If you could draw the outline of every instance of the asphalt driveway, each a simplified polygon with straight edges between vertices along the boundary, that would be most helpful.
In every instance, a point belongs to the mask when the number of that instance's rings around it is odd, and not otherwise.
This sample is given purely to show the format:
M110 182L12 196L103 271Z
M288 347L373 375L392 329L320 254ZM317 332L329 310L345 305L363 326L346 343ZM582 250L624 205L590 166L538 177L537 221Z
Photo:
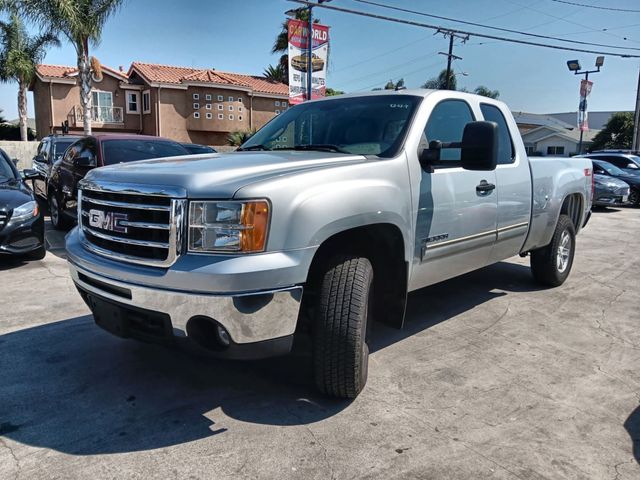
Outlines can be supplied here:
M308 345L299 345L292 355L267 361L243 363L223 362L185 352L118 339L97 328L69 279L60 234L48 233L50 251L42 262L0 261L0 479L27 478L162 478L288 478L553 479L640 479L640 223L639 209L598 211L579 238L575 264L569 282L557 289L540 289L531 281L527 259L517 258L411 294L405 330L398 331L382 327L376 328L367 389L353 402L330 400L316 394L310 381Z

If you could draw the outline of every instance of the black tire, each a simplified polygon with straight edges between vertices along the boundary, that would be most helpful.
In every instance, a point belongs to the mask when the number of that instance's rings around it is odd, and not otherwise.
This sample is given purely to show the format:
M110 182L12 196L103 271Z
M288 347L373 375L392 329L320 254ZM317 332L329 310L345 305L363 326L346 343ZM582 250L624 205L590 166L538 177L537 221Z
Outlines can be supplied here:
M371 322L373 273L372 265L368 259L354 256L335 258L324 271L320 288L319 302L316 308L313 333L314 371L316 384L320 391L331 396L343 398L355 398L363 389L367 381L369 349L367 343L367 331Z
M56 230L68 230L70 226L70 222L65 216L60 207L60 201L59 196L55 190L52 190L49 195L49 209L50 219L53 226Z
M567 215L560 215L559 219L550 244L540 249L531 252L531 270L536 281L541 284L547 286L556 287L562 285L569 275L572 267L575 250L575 229L573 223Z
M640 207L640 192L638 189L632 188L629 194L628 201L633 207Z

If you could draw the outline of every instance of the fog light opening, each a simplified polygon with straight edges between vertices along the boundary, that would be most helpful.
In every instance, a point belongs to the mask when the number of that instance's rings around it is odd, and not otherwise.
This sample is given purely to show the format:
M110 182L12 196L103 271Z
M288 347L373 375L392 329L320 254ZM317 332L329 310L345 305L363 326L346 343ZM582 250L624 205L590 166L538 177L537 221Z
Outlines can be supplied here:
M223 350L229 347L231 343L231 339L227 330L213 319L208 317L201 316L197 316L190 319L186 326L187 335L192 341L201 347L209 350L218 351Z

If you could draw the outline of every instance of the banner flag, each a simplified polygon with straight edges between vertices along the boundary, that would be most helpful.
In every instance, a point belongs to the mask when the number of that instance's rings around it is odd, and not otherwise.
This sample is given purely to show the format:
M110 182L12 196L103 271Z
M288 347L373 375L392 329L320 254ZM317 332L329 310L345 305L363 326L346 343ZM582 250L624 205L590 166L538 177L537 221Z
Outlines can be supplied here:
M308 23L300 20L290 19L288 23L288 63L289 85L289 103L294 105L307 100L308 41ZM326 73L328 61L329 39L329 27L313 23L312 55L311 59L312 69L312 99L324 97L326 90Z
M592 88L593 82L586 80L581 80L580 87L580 100L578 112L577 125L581 131L589 131L588 121L587 102L587 98L591 92Z

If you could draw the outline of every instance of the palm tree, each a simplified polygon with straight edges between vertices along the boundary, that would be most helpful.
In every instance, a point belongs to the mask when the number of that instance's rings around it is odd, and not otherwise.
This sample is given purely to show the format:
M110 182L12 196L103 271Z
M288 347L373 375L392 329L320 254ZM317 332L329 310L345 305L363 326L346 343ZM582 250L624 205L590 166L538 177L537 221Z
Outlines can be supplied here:
M16 9L11 8L8 21L0 21L0 82L10 82L14 81L18 83L18 105L20 136L22 141L28 141L27 112L27 90L36 73L36 65L42 61L47 47L61 44L53 33L49 32L33 37L29 36L23 20Z
M232 132L227 136L227 140L229 145L238 147L244 143L255 134L256 130L239 131Z
M21 0L20 4L28 16L44 27L65 35L76 51L80 85L80 101L83 112L83 125L85 135L91 135L91 62L89 54L89 45L96 46L100 41L104 25L110 16L114 14L121 5L124 0Z
M270 65L264 70L263 75L267 80L271 81L284 83L288 83L288 79L287 79L285 70L281 64L277 64L276 66Z
M447 81L447 69L443 69L438 76L430 79L423 84L421 88L432 89L438 89L442 90L446 89ZM450 71L449 82L449 90L457 90L457 82L455 73L452 71Z

